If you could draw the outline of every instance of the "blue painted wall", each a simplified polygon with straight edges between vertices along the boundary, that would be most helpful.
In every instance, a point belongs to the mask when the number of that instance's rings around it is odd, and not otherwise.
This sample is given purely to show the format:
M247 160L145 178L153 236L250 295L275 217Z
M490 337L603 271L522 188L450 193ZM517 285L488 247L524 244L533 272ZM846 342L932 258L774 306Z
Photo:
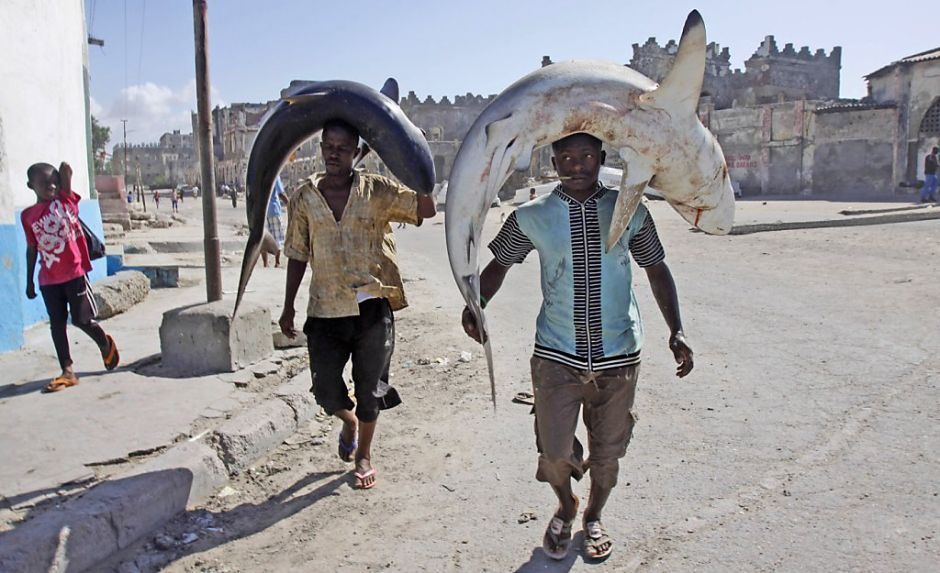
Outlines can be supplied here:
M25 295L26 275L26 244L24 232L19 222L21 209L16 211L15 219L18 223L11 225L0 225L0 352L16 349L24 344L24 329L48 318L40 295L35 300L28 300ZM98 200L86 199L79 203L81 219L100 237L104 238L102 220ZM107 276L106 259L93 260L93 269L89 276L93 283Z

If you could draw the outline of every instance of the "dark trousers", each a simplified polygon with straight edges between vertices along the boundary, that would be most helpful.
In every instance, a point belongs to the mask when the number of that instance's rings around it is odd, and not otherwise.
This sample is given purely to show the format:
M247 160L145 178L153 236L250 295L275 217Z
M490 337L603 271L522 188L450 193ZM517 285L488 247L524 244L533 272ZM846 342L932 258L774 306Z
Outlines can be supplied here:
M360 316L332 318L308 317L303 329L307 339L312 379L311 389L318 404L331 415L338 410L353 410L360 421L368 423L376 420L380 410L391 408L401 403L400 397L395 389L388 384L390 362L394 349L394 316L387 300L375 298L364 301L359 306ZM356 402L351 401L343 376L343 368L352 358L352 373Z
M48 313L53 341L60 365L62 369L72 364L67 333L67 321L71 312L72 324L84 332L96 342L100 349L107 348L109 343L105 332L95 320L97 313L97 308L91 288L85 275L64 283L39 286Z

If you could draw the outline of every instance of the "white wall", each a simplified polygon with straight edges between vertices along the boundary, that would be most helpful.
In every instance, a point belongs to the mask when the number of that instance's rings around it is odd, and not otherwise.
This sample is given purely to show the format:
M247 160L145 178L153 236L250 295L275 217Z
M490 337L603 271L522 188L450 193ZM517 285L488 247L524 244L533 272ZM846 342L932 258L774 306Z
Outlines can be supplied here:
M87 49L83 0L0 0L0 146L0 225L15 223L15 212L35 202L35 196L26 186L26 170L32 163L43 161L56 165L63 160L69 161L74 171L74 188L85 198L89 197L88 148L87 141L83 60Z

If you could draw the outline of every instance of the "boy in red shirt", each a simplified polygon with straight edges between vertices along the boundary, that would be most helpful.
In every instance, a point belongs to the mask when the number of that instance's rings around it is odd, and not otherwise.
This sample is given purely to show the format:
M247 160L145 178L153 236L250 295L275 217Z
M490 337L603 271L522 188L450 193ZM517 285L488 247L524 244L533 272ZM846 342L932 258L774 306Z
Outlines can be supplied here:
M43 389L48 392L58 391L78 383L72 364L67 333L67 321L70 310L73 324L91 337L98 345L107 371L116 368L119 362L118 350L112 337L106 333L96 321L97 307L86 275L92 268L87 245L78 217L78 204L81 197L71 190L72 169L68 163L62 162L58 171L50 164L38 162L27 170L28 187L36 193L37 203L21 212L21 220L27 240L27 298L34 299L36 294L33 280L37 258L40 262L39 285L49 317L52 336L62 372Z

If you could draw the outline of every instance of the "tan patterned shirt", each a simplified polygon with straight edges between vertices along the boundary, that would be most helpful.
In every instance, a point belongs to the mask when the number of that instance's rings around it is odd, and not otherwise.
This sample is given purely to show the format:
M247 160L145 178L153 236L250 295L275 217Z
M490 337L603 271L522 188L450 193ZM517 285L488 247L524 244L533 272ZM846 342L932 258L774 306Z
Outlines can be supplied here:
M419 223L417 196L415 192L385 177L354 171L349 200L338 223L317 185L323 174L316 174L303 181L291 198L288 209L288 225L284 247L284 254L291 259L308 262L313 270L309 291L308 316L326 318L359 315L357 294L369 297L387 298L394 312L407 306L397 260L396 246L389 222Z

